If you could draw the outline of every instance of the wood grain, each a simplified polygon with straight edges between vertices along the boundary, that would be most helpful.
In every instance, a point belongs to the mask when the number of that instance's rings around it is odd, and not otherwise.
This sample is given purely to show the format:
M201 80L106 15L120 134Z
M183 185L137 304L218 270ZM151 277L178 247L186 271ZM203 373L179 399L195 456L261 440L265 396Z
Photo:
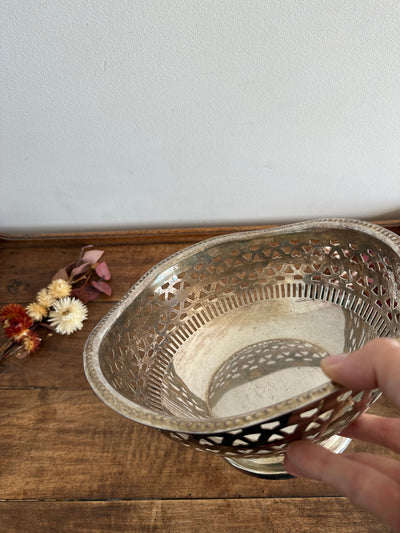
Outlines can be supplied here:
M77 532L92 533L117 532L132 533L210 533L240 533L256 531L271 533L288 533L293 531L335 533L385 533L391 530L371 514L355 508L344 498L311 498L291 499L285 498L273 499L258 499L174 500L99 502L14 502L0 503L0 522L7 533Z

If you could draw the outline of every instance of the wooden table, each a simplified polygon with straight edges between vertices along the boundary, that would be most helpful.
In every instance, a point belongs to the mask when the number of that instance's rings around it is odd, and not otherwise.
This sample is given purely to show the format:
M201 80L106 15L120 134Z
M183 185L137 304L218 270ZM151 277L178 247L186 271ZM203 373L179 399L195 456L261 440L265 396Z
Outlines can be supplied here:
M185 230L24 236L9 238L0 236L0 306L12 302L26 304L33 300L38 290L47 285L58 268L76 259L82 245L92 244L101 249L113 275L113 295L89 303L89 317L83 329L70 336L54 335L45 338L39 353L24 359L9 358L3 361L0 378L0 530L6 532L166 532L241 532L254 531L277 532L382 532L390 530L372 515L356 508L333 489L320 483L300 479L262 480L240 472L218 457L188 449L164 437L156 431L125 419L104 405L89 388L82 366L82 352L86 337L97 322L142 274L157 262L189 244L214 235L242 229L229 227ZM353 451L366 450L390 456L388 451L355 441L351 446ZM372 410L392 417L396 411L383 399ZM400 234L400 223L395 221L385 225Z

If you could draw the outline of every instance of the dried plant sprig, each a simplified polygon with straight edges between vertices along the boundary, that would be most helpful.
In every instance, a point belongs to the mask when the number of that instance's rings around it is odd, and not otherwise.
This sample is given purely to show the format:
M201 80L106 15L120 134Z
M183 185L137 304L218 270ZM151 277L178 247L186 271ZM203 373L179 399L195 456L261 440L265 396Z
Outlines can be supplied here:
M8 339L0 349L0 361L9 355L15 355L18 359L37 352L42 341L35 329L44 327L60 334L70 334L82 328L88 314L86 304L96 298L102 293L108 295L112 294L111 286L107 283L111 278L111 274L105 261L98 262L105 252L96 250L90 245L82 248L77 262L71 263L57 272L47 287L42 289L37 293L35 301L28 304L25 309L21 304L10 303L0 308L0 322Z
M61 279L71 284L72 288L70 295L79 299L85 304L95 299L102 293L110 296L112 292L111 286L107 283L111 278L111 274L105 261L100 261L105 251L93 249L91 245L82 248L78 261L60 269L52 279L57 280Z

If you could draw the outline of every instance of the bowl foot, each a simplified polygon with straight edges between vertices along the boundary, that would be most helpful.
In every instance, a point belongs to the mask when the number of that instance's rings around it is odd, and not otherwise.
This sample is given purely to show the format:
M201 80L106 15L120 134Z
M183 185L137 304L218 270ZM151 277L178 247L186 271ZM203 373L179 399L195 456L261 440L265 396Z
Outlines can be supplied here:
M277 456L255 458L225 458L231 465L245 473L262 478L271 479L287 479L295 477L285 471L284 464L284 454ZM347 448L351 441L351 439L334 435L321 444L334 453L341 453Z

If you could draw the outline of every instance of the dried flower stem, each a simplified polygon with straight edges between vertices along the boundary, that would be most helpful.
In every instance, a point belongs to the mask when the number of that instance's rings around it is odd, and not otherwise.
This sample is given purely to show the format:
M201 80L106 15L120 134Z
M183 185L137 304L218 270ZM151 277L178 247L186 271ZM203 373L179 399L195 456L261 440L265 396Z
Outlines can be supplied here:
M11 350L10 350L15 343L16 342L12 339L8 339L0 348L0 361L1 361L7 357L11 352Z

